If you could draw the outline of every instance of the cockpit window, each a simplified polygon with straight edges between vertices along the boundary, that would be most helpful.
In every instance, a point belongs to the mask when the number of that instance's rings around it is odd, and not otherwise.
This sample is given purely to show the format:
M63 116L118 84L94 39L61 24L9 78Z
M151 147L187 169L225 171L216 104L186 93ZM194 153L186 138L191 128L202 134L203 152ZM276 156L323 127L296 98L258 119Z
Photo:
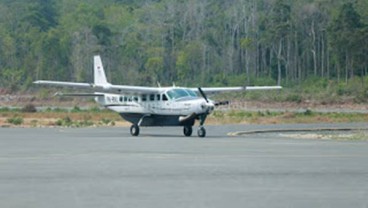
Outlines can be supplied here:
M166 92L168 93L166 93L170 99L174 100L186 97L197 97L197 94L191 90L187 89L173 89L168 91Z
M191 97L197 97L197 95L194 91L190 90L186 90L189 94Z

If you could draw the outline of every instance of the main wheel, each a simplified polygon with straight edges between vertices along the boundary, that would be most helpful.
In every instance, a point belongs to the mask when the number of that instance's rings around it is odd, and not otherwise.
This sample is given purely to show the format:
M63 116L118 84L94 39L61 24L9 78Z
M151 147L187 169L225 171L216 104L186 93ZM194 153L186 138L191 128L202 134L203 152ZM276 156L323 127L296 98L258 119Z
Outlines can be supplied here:
M184 126L183 132L185 136L189 137L192 135L193 129L192 131L192 126Z
M133 124L130 129L130 132L132 136L138 136L140 131L140 129L138 125L137 124Z
M206 131L204 127L199 127L198 132L197 132L199 137L205 137L206 135Z

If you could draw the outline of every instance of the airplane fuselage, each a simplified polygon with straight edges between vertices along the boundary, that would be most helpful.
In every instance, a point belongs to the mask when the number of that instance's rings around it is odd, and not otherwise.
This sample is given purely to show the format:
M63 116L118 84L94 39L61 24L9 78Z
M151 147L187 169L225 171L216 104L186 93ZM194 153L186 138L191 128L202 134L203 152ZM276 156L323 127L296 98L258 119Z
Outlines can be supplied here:
M139 126L194 126L195 119L199 119L201 115L206 115L212 112L214 108L213 102L211 101L207 103L202 97L198 97L197 94L189 89L183 88L164 88L160 93L150 94L104 94L104 96L96 97L96 101L101 105L120 114L124 119L134 124L139 124Z

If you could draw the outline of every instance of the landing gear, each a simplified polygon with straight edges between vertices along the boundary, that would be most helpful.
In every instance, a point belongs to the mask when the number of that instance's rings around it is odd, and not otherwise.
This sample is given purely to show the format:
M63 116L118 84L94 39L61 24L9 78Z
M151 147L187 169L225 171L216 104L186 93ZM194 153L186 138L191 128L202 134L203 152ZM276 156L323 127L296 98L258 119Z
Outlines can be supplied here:
M132 136L138 136L140 131L140 129L138 125L137 124L133 124L130 129L130 132Z
M192 126L184 126L183 132L185 136L190 137L191 136L193 131Z
M200 122L198 131L197 132L198 136L201 137L205 137L206 135L206 131L204 127L203 126L208 114L204 114L199 117Z
M198 130L198 132L197 132L199 137L205 137L206 135L206 131L204 127L202 126L200 126Z

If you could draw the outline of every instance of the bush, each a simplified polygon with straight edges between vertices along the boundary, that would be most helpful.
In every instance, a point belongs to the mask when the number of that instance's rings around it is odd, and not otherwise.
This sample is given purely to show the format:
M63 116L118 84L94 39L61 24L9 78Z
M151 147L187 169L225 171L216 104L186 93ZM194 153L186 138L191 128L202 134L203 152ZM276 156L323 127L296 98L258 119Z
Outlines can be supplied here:
M7 107L2 107L1 109L0 107L0 112L10 112L11 110Z
M27 105L23 107L21 111L24 112L28 113L32 113L37 112L37 111L36 107L32 104L27 104Z
M101 109L98 107L92 107L90 110L90 111L95 113L100 112L101 112Z
M67 116L62 119L57 120L55 124L58 126L68 126L68 127L72 125L73 124L72 119L68 116Z
M112 120L104 118L102 118L101 121L102 124L105 125L109 125L112 121Z
M8 123L16 125L20 125L23 124L24 121L22 117L14 116L16 117L8 118L7 121Z
M290 102L301 103L302 101L302 96L297 94L290 94L292 95L288 95L286 98L286 101Z
M71 112L76 113L81 112L83 111L79 108L81 107L75 106L74 107L71 111Z
M313 111L309 109L307 109L304 113L305 116L312 116L313 115Z

